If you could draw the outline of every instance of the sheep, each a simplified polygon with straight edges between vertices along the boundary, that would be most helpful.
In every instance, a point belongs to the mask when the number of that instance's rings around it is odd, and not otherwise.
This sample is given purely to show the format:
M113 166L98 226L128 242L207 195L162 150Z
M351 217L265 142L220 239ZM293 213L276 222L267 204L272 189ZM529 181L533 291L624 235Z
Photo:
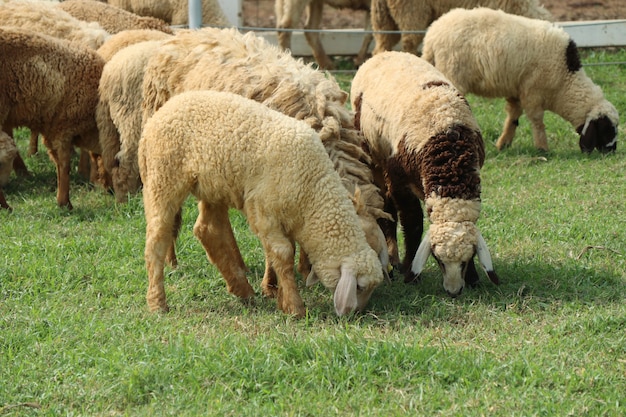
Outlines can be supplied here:
M0 208L11 210L11 209L6 200L3 192L2 187L8 183L10 175L13 169L13 162L18 152L13 138L5 132L0 131Z
M108 4L115 6L134 13L141 16L150 16L158 18L173 26L188 25L188 0L167 0L163 1L147 0L108 0ZM217 0L202 0L202 21L203 25L222 27L227 27L231 25Z
M495 144L499 150L511 145L519 119L525 110L531 124L534 144L539 150L548 151L548 146L543 117L545 110L553 112L573 125L580 137L579 146L582 152L590 153L595 148L602 152L615 151L617 144L617 130L619 118L616 108L604 98L601 88L593 83L582 67L576 44L563 29L549 22L517 16L485 8L470 10L456 9L443 16L430 26L424 41L423 57L446 75L463 94L472 93L480 96L505 98L507 115L502 133Z
M90 22L98 22L108 33L113 34L126 30L133 29L151 29L160 31L169 34L173 34L172 29L162 20L154 17L146 16L139 16L133 13L111 5L95 0L66 0L60 3L59 2L57 7L65 11L79 20Z
M442 74L424 60L410 53L389 51L375 55L360 67L353 80L350 94L356 122L367 142L372 155L373 167L385 180L386 196L397 209L404 232L406 251L402 269L406 282L414 281L420 274L430 253L438 262L443 273L443 287L452 296L459 296L466 283L472 285L479 281L472 257L476 254L490 279L495 283L500 282L494 271L488 248L476 224L481 210L479 170L485 160L484 147L480 130L466 100ZM431 225L418 247L423 228L423 216L420 201L422 199ZM392 245L395 234L395 223L393 229L385 228ZM397 248L390 248L390 254L397 257Z
M23 28L38 33L83 44L95 50L102 45L110 35L98 22L85 22L77 19L65 11L59 8L55 2L28 0L4 0L0 8L0 26L6 26Z
M23 0L0 0L0 26L15 27L31 30L37 33L51 36L83 44L93 49L97 49L108 38L109 33L96 22L87 23L75 18L68 13L56 7L58 3L45 1ZM28 171L19 152L14 161L14 168L19 175L27 175ZM36 153L38 149L38 140L39 132L32 130L30 140L28 154L31 155ZM81 157L81 166L78 171L84 176L93 178L85 168L85 159Z
M201 30L181 32L161 46L158 53L151 58L145 71L143 87L144 101L143 121L148 120L155 111L172 96L183 91L209 89L233 92L258 101L285 114L305 121L317 131L346 188L353 199L368 240L380 255L381 261L386 268L388 261L384 239L376 219L390 216L383 211L383 202L367 164L369 157L362 149L363 138L354 127L352 115L344 105L348 95L339 88L335 80L312 68L252 33L243 35L234 29L205 28ZM303 255L299 267L299 272L308 277L307 281L312 284L315 280ZM272 275L268 269L264 278L264 293L268 296L273 296ZM133 158L128 158L120 151L118 158L120 166L118 171L124 171L124 164L133 163ZM121 146L131 153L133 138L119 138L123 141L132 141L127 146ZM172 249L168 260L175 264L175 255ZM126 172L133 172L133 168L128 168Z
M107 62L119 51L131 45L146 41L159 41L171 38L171 35L161 31L150 29L128 29L111 36L107 40L101 47L97 49L98 54Z
M83 46L21 29L0 27L0 123L4 131L22 126L41 132L50 156L57 168L57 204L72 209L69 195L70 158L74 145L99 155L98 133L95 118L95 110L98 99L98 85L104 62L95 51Z
M96 116L100 138L104 170L111 174L114 193L118 202L126 202L128 194L137 192L141 186L137 158L137 149L142 127L142 104L143 98L142 85L145 68L150 57L157 52L164 39L140 42L122 49L111 57L104 67L99 86L99 100L96 110ZM109 46L107 41L101 49Z
M392 50L397 43L401 41L403 51L417 54L419 45L424 37L423 33L385 33L380 31L412 31L417 32L426 30L429 25L439 17L454 8L471 8L480 6L503 10L509 13L550 21L554 20L551 13L539 4L539 0L427 0L418 2L397 0L372 0L371 25L374 31L375 46L372 55L377 54L386 50Z
M236 243L228 217L228 208L235 208L244 213L253 232L260 238L268 261L278 276L277 305L285 313L300 317L305 316L306 310L295 283L293 265L296 241L306 250L321 282L334 292L334 307L339 316L364 308L374 289L384 280L381 265L375 252L368 245L351 202L316 132L304 123L273 110L255 101L231 93L206 90L181 93L168 101L146 122L139 145L139 160L146 220L145 260L149 278L147 301L151 310L168 311L163 282L163 269L166 250L173 242L173 227L177 211L190 193L198 199L199 216L194 227L194 234L202 243L209 259L222 273L229 292L243 299L251 299L255 293L245 276L246 268Z
M321 69L334 69L334 65L332 61L326 53L321 42L319 33L315 31L321 29L322 11L324 3L336 8L347 8L358 10L366 11L366 20L365 29L370 29L370 6L371 0L277 0L275 4L275 9L279 44L283 49L288 50L291 44L291 31L281 31L281 29L293 29L298 24L305 9L307 10L307 20L304 29L311 30L304 33L306 40L311 48L315 60ZM372 39L372 34L367 34L364 39L360 50L355 61L357 66L362 64L365 60L368 49Z

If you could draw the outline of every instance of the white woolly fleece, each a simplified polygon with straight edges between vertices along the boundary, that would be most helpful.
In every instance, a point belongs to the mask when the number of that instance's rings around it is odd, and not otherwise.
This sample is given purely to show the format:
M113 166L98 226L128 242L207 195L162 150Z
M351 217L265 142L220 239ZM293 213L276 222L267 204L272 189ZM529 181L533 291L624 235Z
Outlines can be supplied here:
M479 200L466 200L446 197L442 198L433 193L424 201L431 224L429 229L433 254L441 261L445 263L454 262L466 262L473 256L477 245L479 232L475 224L480 214L481 204Z

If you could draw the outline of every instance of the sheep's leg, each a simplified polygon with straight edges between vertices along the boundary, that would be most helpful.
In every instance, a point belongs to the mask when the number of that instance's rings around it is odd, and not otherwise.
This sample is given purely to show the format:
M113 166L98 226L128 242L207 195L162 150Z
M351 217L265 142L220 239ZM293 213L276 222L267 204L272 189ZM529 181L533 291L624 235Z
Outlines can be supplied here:
M9 211L13 210L11 208L8 204L6 200L2 189L0 187L0 208L9 210Z
M264 276L261 285L262 290L262 294L266 297L271 298L276 298L278 293L278 281L276 273L269 263L269 260L266 260L265 267Z
M332 61L326 53L321 42L320 33L316 31L312 32L305 31L305 37L312 50L313 56L321 69L331 70L334 69L334 65ZM312 0L309 5L309 15L306 23L305 28L309 30L320 30L322 18L322 13L324 2L323 0Z
M364 37L363 42L355 60L355 64L357 68L361 66L365 61L367 57L369 48L374 36L370 33L366 33ZM371 22L371 16L370 12L367 12L366 15L365 25L364 26L366 31L371 31L372 27Z
M531 124L534 142L534 146L538 149L544 151L548 151L548 146L546 133L545 129L545 125L543 121L544 113L543 109L539 107L532 107L528 106L526 112L528 118Z
M398 27L392 17L386 1L380 0L372 0L371 7L371 19L373 31L397 31ZM375 46L373 51L373 55L390 50L400 41L400 34L382 33L374 33Z
M49 138L44 136L43 141L47 148L50 157L56 165L57 175L57 204L61 207L66 207L71 210L73 208L69 198L70 169L71 161L71 155L73 147L69 141L64 141L63 138L53 136Z
M404 260L402 266L402 270L404 274L404 281L408 283L418 279L413 274L411 270L412 263L420 243L423 231L423 213L419 198L412 193L408 192L402 198L402 205L398 207L400 222L402 225L404 235L405 251Z
M295 245L288 238L276 231L272 231L268 234L259 233L259 235L263 243L267 260L277 276L278 280L277 303L280 310L287 314L293 315L297 317L302 317L307 313L296 284L293 261L295 254Z
M30 139L29 142L29 146L27 155L30 156L35 155L38 151L38 144L39 132L35 131L31 131Z
M167 304L164 285L164 267L166 254L168 249L173 243L173 237L171 231L173 220L169 215L170 211L166 209L166 213L154 217L146 211L146 241L144 254L149 283L146 298L150 310L167 312L169 308Z
M146 298L150 311L168 311L164 286L164 266L168 250L174 246L176 223L183 203L189 191L181 183L171 180L165 175L156 178L160 172L156 173L155 178L148 178L147 184L143 191L144 210L146 221L146 239L144 255L149 282ZM163 194L156 194L153 184L158 184L158 190L168 190ZM152 173L155 170L147 170Z
M178 265L175 249L175 244L177 240L182 223L182 208L177 211L175 216L172 231L173 240L172 243L168 249L165 260L172 268L176 268Z
M26 177L30 175L30 173L27 168L19 152L18 152L15 157L13 161L13 169L18 176L22 177Z
M390 220L382 218L378 219L378 223L385 237L388 249L389 261L395 270L401 270L400 260L397 239L397 210L391 198L385 198L384 211L392 216L394 220Z
M516 129L519 124L519 119L523 113L523 109L521 103L518 99L509 98L506 101L505 109L507 113L502 133L496 142L496 146L499 151L506 147L510 146L515 135Z
M250 299L254 297L254 291L246 277L247 269L237 245L228 215L228 206L212 206L202 200L198 204L199 215L194 226L194 234L201 242L209 259L220 271L226 282L228 292L244 299Z
M308 2L304 1L277 0L275 4L275 10L277 22L278 36L278 42L281 48L285 50L290 49L292 33L291 31L280 31L280 29L293 29L298 24L306 6Z

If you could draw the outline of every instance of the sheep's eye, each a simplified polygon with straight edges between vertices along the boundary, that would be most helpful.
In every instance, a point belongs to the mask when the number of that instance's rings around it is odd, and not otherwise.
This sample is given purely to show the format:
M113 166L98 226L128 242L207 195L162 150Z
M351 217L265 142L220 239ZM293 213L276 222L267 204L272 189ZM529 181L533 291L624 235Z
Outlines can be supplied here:
M363 292L364 291L364 287L361 285L357 284L357 293Z

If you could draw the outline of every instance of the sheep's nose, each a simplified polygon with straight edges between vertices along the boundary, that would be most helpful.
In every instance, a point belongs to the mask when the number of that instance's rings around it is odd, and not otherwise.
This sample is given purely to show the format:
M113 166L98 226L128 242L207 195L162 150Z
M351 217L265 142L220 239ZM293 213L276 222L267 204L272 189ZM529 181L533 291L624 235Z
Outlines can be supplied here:
M463 287L461 287L456 293L449 291L447 291L448 295L453 298L455 298L459 296L462 292L463 291Z

